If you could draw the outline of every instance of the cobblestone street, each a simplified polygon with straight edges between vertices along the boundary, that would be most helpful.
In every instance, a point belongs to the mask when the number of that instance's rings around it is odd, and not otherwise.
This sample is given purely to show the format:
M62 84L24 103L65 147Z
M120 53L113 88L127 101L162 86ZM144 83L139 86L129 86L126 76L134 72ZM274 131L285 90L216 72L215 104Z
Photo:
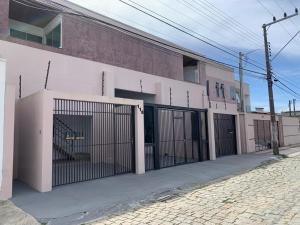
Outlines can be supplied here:
M244 224L253 224L257 225L262 224L300 224L300 156L283 159L276 163L262 166L247 173L186 193L172 199L147 205L135 210L116 215L91 223L92 225L113 224L179 224Z

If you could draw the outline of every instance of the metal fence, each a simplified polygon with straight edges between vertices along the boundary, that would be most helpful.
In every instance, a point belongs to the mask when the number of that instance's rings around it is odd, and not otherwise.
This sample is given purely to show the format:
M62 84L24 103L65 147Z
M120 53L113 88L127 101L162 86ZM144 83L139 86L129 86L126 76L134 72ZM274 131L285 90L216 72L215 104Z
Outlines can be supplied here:
M261 151L269 149L271 149L271 132L270 121L268 120L254 120L254 125L255 143L255 150L257 151Z
M133 110L132 106L105 103L55 99L55 103L53 121L53 177L52 184L55 186L84 181L121 174L134 172L135 168L134 151L134 125Z

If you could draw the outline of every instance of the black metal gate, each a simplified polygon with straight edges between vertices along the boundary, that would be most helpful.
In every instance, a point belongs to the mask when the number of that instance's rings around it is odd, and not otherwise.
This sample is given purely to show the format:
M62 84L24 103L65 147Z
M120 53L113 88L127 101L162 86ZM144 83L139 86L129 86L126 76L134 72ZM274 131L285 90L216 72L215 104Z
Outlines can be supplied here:
M218 157L237 154L236 137L235 118L236 117L232 115L220 114L214 114L215 137L215 141L216 157Z
M269 149L271 149L271 130L270 121L268 120L254 120L254 125L255 143L255 150L257 151L261 151Z
M197 162L208 159L208 144L207 139L206 112L204 111L196 110L185 108L167 106L160 106L156 105L154 106L145 106L145 158L146 170L156 169L174 166L189 163Z
M55 186L84 181L121 174L134 172L135 168L134 143L134 125L133 110L132 106L106 103L55 99L55 104L53 120L53 175L52 184Z

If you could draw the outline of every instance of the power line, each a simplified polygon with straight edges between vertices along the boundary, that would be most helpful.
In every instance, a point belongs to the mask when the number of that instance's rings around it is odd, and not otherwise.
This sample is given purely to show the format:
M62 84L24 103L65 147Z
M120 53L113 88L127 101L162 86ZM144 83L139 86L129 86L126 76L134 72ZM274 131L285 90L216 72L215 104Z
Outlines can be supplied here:
M194 5L189 2L190 1L185 0L181 0L182 3L187 7L196 13L201 16L205 15L206 17L210 19L210 21L218 26L220 25L220 24L216 22L215 18L211 19L211 18L210 14L207 13L197 6ZM255 45L261 47L257 40L254 39L248 35L246 35L242 32L234 30L231 26L226 23L225 24L221 25L229 30L233 31L235 34L240 36L243 40L247 39ZM176 0L178 1L180 0Z
M66 14L80 17L84 18L101 23L111 27L115 28L124 32L130 33L141 37L148 40L167 46L171 48L176 49L182 51L182 49L176 47L156 40L136 33L112 24L107 23L93 17L87 16L83 14L74 13L55 10L52 10L48 8L43 8L24 3L17 0L13 0L13 1L26 6L36 8L40 10L56 12L57 13L62 13ZM265 79L265 73L262 73L257 71L246 69L242 69L245 71L250 73L259 74L257 75L251 75L252 77L260 79ZM238 68L237 66L222 62L203 56L198 56L207 60L233 68ZM280 81L283 85L287 87L291 91L296 94L298 94L287 86L282 82ZM187 51L185 51L191 54L195 54L193 52ZM69 8L70 10L75 11L73 10ZM258 75L262 75L263 76L258 76Z
M118 0L121 2L149 16L159 21L172 27L177 30L181 31L181 32L190 36L204 43L221 51L234 57L238 59L239 57L229 52L228 51L223 49L200 38L184 30L175 26L176 25L171 24L168 22L164 21L164 20L157 17L135 6L130 4L129 3L122 0ZM248 62L250 64L260 69L265 70L265 69L260 67L255 64ZM244 59L243 61L245 61Z
M210 9L217 13L217 15L218 15L226 20L226 21L235 26L239 29L239 31L249 35L251 36L260 42L262 41L261 37L239 22L225 12L221 10L207 0L197 0L199 1L191 0L200 6L201 6L202 8L203 4ZM202 4L199 3L201 2Z
M294 98L299 98L299 95L296 95L292 93L289 91L288 91L282 87L275 83L274 84L275 86L284 92L290 95L291 96L296 97Z
M287 43L283 46L273 58L272 61L277 58L282 51L289 45L300 32L300 29Z
M164 16L159 14L152 10L147 8L142 5L131 0L127 0L130 2L137 5L142 8L162 18L172 23L173 23L178 26L182 27L184 29L188 30L188 31L196 34L202 37L203 38L207 39L209 41L213 42L218 45L224 48L225 49L226 49L235 53L237 53L237 52L217 42L203 35L199 34L199 33L192 30L191 29L184 26Z

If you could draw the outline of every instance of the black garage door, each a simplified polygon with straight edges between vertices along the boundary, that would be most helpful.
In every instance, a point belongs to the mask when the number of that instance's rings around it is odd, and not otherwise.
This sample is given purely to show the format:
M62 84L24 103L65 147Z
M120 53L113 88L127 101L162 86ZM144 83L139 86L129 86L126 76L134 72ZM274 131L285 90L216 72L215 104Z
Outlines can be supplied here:
M218 114L214 114L215 137L216 158L217 157L218 157L237 154L236 139L235 118L236 117L232 115Z

